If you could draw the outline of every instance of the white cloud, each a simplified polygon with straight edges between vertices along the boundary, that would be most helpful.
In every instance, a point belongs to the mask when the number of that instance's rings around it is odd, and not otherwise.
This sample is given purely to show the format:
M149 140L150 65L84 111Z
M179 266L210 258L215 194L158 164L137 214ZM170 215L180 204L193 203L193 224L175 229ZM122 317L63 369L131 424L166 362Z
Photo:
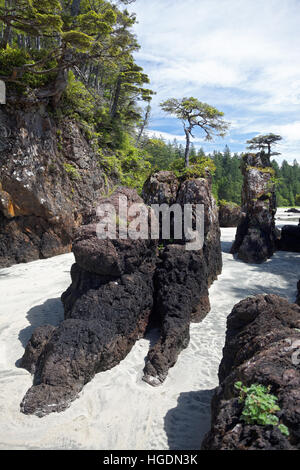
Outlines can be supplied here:
M159 108L158 103L169 97L195 96L218 107L226 113L226 119L234 123L229 138L238 140L238 132L243 133L249 132L264 133L270 128L284 136L293 147L293 157L300 146L300 134L297 122L300 104L300 0L185 0L137 0L130 8L136 12L139 23L136 27L137 36L142 47L136 57L150 77L152 87L157 93L153 101L153 118L161 118L165 116ZM240 143L244 142L244 136L240 136ZM165 118L166 125L169 118Z

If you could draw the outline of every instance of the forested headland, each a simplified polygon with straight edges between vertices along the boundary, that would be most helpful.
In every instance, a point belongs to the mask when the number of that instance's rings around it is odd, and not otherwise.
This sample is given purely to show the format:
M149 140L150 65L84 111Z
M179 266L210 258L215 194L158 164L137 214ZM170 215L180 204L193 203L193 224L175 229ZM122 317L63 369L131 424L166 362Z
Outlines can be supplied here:
M151 89L149 78L135 61L134 55L140 46L132 30L137 18L125 8L133 1L75 0L70 2L62 0L20 0L16 2L9 0L0 0L0 77L6 84L9 101L15 106L21 103L48 99L48 111L57 121L59 127L59 121L72 120L78 123L94 151L98 156L99 164L108 177L125 185L140 190L147 176L155 170L167 170L182 171L184 164L184 147L177 142L167 142L161 138L151 138L146 131L151 114L150 102L154 93ZM239 204L241 200L242 174L240 168L240 155L231 153L227 145L223 152L216 151L210 154L191 146L190 159L193 169L188 172L200 176L208 165L213 175L213 192L218 201L225 200ZM278 206L300 205L300 167L296 160L292 165L285 161L280 166L274 159L272 165L276 173Z
M194 146L192 146L190 158L192 162L210 159L213 164L212 168L213 178L213 191L214 195L218 201L224 200L240 204L243 179L240 167L241 163L242 154L232 153L227 145L223 152L215 151L211 154L205 153L203 149L196 150ZM283 207L300 205L300 166L296 159L292 165L285 160L279 165L275 159L272 159L272 166L275 171L277 190L277 205ZM172 142L166 142L162 137L158 138L149 138L145 137L142 146L153 169L164 170L176 168L179 158L183 163L184 155L184 146L175 140Z

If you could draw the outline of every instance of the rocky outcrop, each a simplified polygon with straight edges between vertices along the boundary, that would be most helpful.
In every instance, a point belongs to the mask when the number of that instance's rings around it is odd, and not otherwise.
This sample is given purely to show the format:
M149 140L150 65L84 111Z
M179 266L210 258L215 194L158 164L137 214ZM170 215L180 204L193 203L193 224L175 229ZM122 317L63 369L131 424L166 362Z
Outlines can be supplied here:
M300 210L299 210L295 208L293 208L286 210L285 213L293 213L300 214Z
M244 177L244 182L242 192L242 209L243 215L238 226L235 241L231 250L231 254L237 254L238 258L246 262L253 263L260 263L265 261L272 256L276 248L276 241L277 235L275 225L276 202L275 189L275 185L273 181L274 171L271 166L268 156L262 152L258 154L247 154L243 157L242 166L242 170Z
M28 344L20 365L34 374L34 382L21 403L21 410L26 414L35 414L40 417L52 412L62 411L69 406L71 401L75 399L83 386L93 378L96 373L112 368L125 358L136 341L144 335L153 305L154 290L153 279L157 258L156 243L149 240L102 240L97 237L95 224L82 227L79 231L73 246L76 263L71 270L72 284L62 296L65 312L65 320L56 328L45 326L36 330ZM135 193L135 199L141 200Z
M277 246L278 250L285 251L296 252L300 252L300 224L299 226L291 225L287 225L283 227L281 231L281 235L277 242Z
M298 294L297 295L296 303L300 306L300 279L297 285Z
M90 217L95 222L78 229L73 247L76 263L71 269L72 284L62 296L66 319L56 328L45 326L36 330L28 344L20 364L34 375L34 382L22 401L21 409L24 413L42 416L51 412L62 411L75 399L82 388L97 373L111 368L125 358L137 339L143 336L148 325L153 322L161 326L161 334L159 340L149 352L146 362L144 379L153 386L163 382L169 370L175 363L179 354L189 343L189 327L191 321L201 321L210 309L208 293L208 287L221 271L222 264L220 246L220 234L217 211L210 189L210 180L200 179L179 183L176 198L182 204L194 201L205 205L205 237L203 249L191 251L186 249L185 240L176 243L164 240L165 245L159 246L157 240L137 240L116 238L112 240L97 238L97 215L93 212ZM123 220L118 208L119 197L127 196L128 208L142 201L135 191L120 187L109 199L101 198L98 203L111 203L116 211L116 221L119 229ZM125 221L131 223L135 216L131 215ZM149 209L149 215L156 217Z
M58 122L50 115L45 104L41 102L38 104L27 101L21 105L13 104L2 106L0 110L0 261L0 268L16 263L26 262L41 258L45 258L70 251L74 228L80 226L92 209L94 202L105 189L105 179L97 158L93 152L78 125L68 119Z
M245 450L300 449L300 307L274 295L259 295L247 299L236 305L228 318L226 342L219 371L220 385L216 391L212 403L212 427L203 444L203 449L220 450ZM239 399L239 393L235 388L236 382L241 382L248 387L255 383L270 387L270 392L277 397L280 409L277 413L280 422L288 428L289 436L284 435L277 426L268 425L248 424L242 419L243 404Z
M158 385L164 381L170 367L174 366L179 353L189 344L189 327L191 321L200 321L206 316L210 309L208 288L221 272L222 268L222 260L220 242L220 233L217 207L211 193L211 179L207 178L192 179L181 181L171 172L160 172L151 176L144 186L143 197L147 204L165 204L177 203L183 208L185 204L204 204L204 242L203 249L199 250L188 251L184 248L187 240L179 241L167 241L165 249L160 252L160 260L155 277L156 294L154 310L154 316L160 319L161 332L159 340L151 349L146 359L146 365L144 371L144 380L152 385Z
M220 227L236 227L239 225L242 215L241 207L236 204L229 202L222 202L222 200L219 204L219 219Z

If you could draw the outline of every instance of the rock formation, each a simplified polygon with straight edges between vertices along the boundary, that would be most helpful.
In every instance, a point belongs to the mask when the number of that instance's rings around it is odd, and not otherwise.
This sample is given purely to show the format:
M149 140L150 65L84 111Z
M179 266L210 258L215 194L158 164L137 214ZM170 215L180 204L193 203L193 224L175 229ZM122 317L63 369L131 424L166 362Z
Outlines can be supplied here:
M300 279L297 285L298 294L297 295L296 303L300 306Z
M96 237L96 223L81 227L74 241L73 250L76 262L71 269L72 284L62 296L65 312L65 320L56 328L46 326L37 329L28 344L20 365L34 374L34 382L22 401L21 409L24 413L42 416L51 412L62 411L75 399L82 388L97 373L112 368L124 359L136 341L144 335L153 305L153 279L156 263L156 243L150 240L102 240ZM134 200L141 200L133 190Z
M223 202L221 201L219 205L219 219L220 227L236 227L239 225L242 215L241 207L236 204L229 202Z
M260 295L247 299L236 305L228 318L226 342L219 371L220 384L215 393L212 403L212 428L204 440L203 449L218 450L245 450L300 449L300 307L274 295ZM253 384L261 384L270 388L270 392L277 397L280 410L277 415L281 423L288 427L289 437L283 434L277 426L264 426L256 424L247 424L242 419L243 404L239 400L239 393L235 388L235 383L241 381L247 388Z
M242 170L244 177L244 182L242 192L242 210L244 214L238 226L235 241L231 250L231 254L237 254L238 258L246 262L255 263L260 263L265 261L273 255L276 248L276 236L275 220L276 206L275 185L273 181L274 171L271 166L268 156L263 152L256 154L247 154L243 157Z
M182 204L193 201L205 204L205 241L203 249L198 251L186 251L184 240L180 243L167 241L163 248L154 240L136 240L128 239L102 240L97 237L95 222L78 229L73 245L76 263L71 270L72 284L62 296L65 312L65 319L57 328L46 326L37 329L28 344L20 365L35 375L33 385L27 392L21 404L21 409L24 413L42 416L51 412L62 411L75 399L82 388L97 373L111 368L125 358L137 339L143 336L150 320L160 324L161 334L157 343L149 352L145 368L145 380L153 385L161 384L183 348L187 347L189 340L189 326L191 321L200 321L209 311L208 287L221 271L222 266L217 208L211 195L209 179L187 180L178 185L176 200ZM108 199L103 198L98 202L114 204L119 225L121 221L118 209L118 197L126 195L130 207L134 203L142 201L134 190L119 189ZM90 215L96 223L97 218L95 213Z
M160 172L151 176L144 186L143 197L147 204L169 204L178 203L183 208L185 204L204 204L204 245L202 250L194 251L186 251L184 245L176 244L171 240L160 254L161 262L158 266L155 277L156 293L154 312L156 317L160 318L161 334L158 341L149 352L144 371L144 380L153 385L158 385L164 381L170 367L174 366L179 353L189 344L189 326L191 321L200 321L206 316L210 309L208 288L221 272L222 268L222 261L217 207L211 193L211 182L210 177L181 181L171 172Z
M81 225L96 199L105 188L105 181L97 158L89 146L82 132L77 124L69 120L58 123L49 115L43 102L32 103L28 100L23 103L12 103L0 108L0 268L16 263L26 262L41 258L45 258L70 251L74 227Z
M285 251L296 252L300 252L300 226L291 225L287 225L283 227L281 231L281 235L277 242L277 246L278 250Z
M293 213L300 214L300 210L299 210L295 208L291 208L287 210L286 209L285 213Z

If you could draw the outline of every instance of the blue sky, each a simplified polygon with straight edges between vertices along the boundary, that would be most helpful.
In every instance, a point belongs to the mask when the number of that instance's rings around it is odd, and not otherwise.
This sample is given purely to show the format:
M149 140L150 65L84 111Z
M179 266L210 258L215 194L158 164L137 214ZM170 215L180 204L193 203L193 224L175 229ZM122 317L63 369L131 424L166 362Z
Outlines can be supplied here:
M151 88L157 93L152 102L152 116L148 132L152 135L162 135L168 140L176 139L185 141L180 121L167 115L160 110L159 103L168 98L175 97L193 96L216 107L225 113L225 120L231 123L230 133L223 139L217 139L212 143L204 143L201 131L197 132L194 141L196 147L203 146L204 150L223 149L226 143L232 151L244 151L246 140L256 135L271 132L282 135L284 139L278 150L283 153L278 162L284 158L292 162L295 158L300 162L300 0L137 0L129 9L137 14L138 23L134 28L142 49L136 54L137 63L142 66L151 79Z

